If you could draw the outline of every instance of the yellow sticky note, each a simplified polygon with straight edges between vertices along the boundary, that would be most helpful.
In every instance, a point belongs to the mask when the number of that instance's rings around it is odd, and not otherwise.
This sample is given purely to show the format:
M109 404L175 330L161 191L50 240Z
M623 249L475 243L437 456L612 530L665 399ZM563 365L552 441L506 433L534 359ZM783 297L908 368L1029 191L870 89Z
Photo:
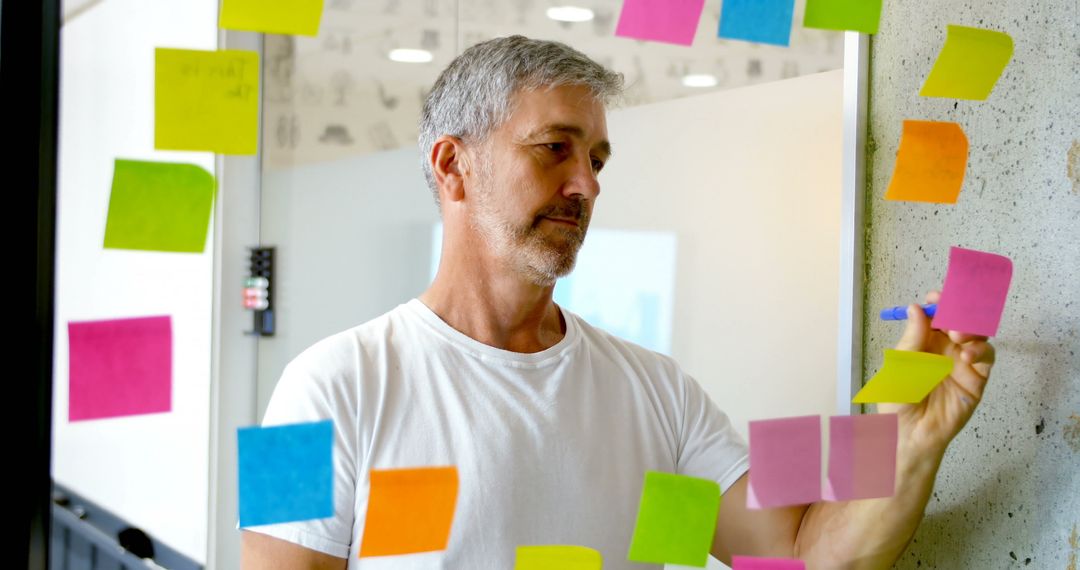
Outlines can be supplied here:
M1013 54L1013 40L1007 33L954 25L949 25L945 43L920 93L921 96L977 100L986 100Z
M281 34L317 36L323 9L323 0L222 0L219 25L222 29L229 29Z
M600 553L593 549L581 546L559 545L540 545L536 546L519 546L516 550L516 558L514 570L602 570L602 557Z
M962 187L965 174L969 147L968 139L959 124L948 122L938 122L905 120L894 172L885 196L886 200L898 200L955 204Z
M885 350L884 365L853 398L852 403L919 403L953 370L953 358L941 355L919 352L892 350Z
M167 150L210 151L223 154L255 154L257 149L259 85L259 61L257 52L234 50L210 51L157 48L155 78L155 149Z

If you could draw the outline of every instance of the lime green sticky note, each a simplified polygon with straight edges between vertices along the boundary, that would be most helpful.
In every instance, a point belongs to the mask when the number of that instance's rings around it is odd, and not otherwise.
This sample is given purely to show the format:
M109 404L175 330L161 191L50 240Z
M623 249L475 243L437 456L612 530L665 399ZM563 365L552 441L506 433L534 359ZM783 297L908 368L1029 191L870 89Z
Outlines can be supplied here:
M977 100L986 100L1012 56L1014 47L1012 38L1007 33L948 24L947 39L920 93L921 96Z
M602 557L600 553L593 549L581 546L561 545L537 545L533 546L517 546L514 570L602 570Z
M222 29L229 29L294 35L317 36L323 9L323 0L222 0L219 25Z
M212 175L201 167L189 164L176 164L116 159L104 239L104 248L202 253L205 247L216 184Z
M952 370L954 362L952 358L941 355L919 352L892 350L885 350L884 365L853 398L852 403L918 403L930 393Z
M809 28L855 31L868 34L877 34L882 8L882 0L807 0L805 10L803 26Z
M236 50L209 51L157 48L155 75L155 149L209 151L224 154L255 154L257 149L259 82L259 62L257 52Z
M628 556L629 561L678 564L699 567L705 567L713 538L721 499L719 485L713 481L681 475L650 471L645 474L644 485L636 524Z

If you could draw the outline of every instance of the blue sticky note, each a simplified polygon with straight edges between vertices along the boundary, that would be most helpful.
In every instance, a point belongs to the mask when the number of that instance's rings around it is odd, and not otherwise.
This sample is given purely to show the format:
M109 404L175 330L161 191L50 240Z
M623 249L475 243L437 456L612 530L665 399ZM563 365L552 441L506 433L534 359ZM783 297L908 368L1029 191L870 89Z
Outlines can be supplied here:
M789 46L793 18L794 0L723 0L718 37L783 46Z
M239 523L243 527L330 517L334 515L332 450L333 444L333 422L326 421L267 427L238 428L239 478Z

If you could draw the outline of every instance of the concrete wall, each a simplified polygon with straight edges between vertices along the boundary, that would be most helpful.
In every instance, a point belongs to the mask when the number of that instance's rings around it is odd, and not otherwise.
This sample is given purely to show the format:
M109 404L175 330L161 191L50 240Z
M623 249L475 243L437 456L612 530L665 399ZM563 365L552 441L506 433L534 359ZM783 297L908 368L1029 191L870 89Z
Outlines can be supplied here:
M949 450L926 519L898 568L1077 568L1076 534L1080 519L1080 142L1080 4L1076 0L911 0L886 3L879 34L872 39L868 152L866 335L865 367L867 378L881 366L882 350L896 343L900 326L878 321L874 312L883 307L920 300L925 291L941 287L950 245L957 245L1007 255L1015 263L1013 283L996 345L1000 355L980 409ZM971 142L967 176L957 206L890 202L882 200L892 172L904 118L960 122ZM1005 31L1015 39L1015 54L989 99L983 102L920 98L918 92L940 50L948 23Z

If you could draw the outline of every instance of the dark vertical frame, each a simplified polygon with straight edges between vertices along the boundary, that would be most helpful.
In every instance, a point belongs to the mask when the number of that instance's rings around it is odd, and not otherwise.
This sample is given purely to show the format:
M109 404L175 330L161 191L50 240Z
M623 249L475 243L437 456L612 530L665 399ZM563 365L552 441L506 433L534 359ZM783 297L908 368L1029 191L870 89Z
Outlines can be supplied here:
M45 570L48 566L51 485L50 466L55 256L60 7L59 0L4 0L0 6L0 111L3 117L3 192L7 208L4 223L7 233L8 270L3 289L8 307L4 339L8 375L5 406L11 426L7 430L15 448L8 458L8 491L13 509L12 549L4 566ZM36 247L29 247L29 237L36 237Z

